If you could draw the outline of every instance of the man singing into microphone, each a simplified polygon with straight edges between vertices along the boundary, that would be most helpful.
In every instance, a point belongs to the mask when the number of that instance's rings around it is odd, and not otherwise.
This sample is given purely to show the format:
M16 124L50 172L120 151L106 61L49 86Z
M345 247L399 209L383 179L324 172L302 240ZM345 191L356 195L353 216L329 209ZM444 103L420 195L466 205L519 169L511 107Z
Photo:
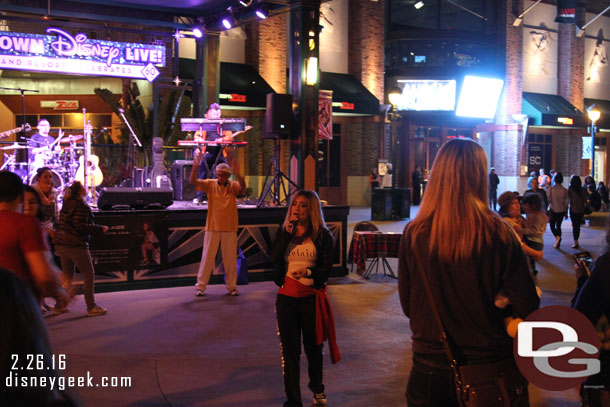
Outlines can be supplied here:
M236 181L229 180L232 171L230 166L225 163L219 164L216 168L216 179L197 179L197 169L203 156L199 151L195 157L190 177L190 184L195 185L197 189L206 193L208 198L208 209L205 230L202 256L198 271L196 287L196 296L201 297L205 295L204 293L214 267L219 244L225 271L225 283L230 295L235 296L239 295L236 285L237 281L237 243L238 215L236 198L238 194L243 193L245 186L244 178L239 172L238 162L234 164Z

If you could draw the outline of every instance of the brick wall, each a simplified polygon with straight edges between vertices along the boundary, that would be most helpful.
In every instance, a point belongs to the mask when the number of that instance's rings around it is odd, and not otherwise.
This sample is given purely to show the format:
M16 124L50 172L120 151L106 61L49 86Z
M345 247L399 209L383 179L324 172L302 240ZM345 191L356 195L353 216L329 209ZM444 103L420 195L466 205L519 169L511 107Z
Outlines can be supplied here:
M557 74L558 82L558 94L563 97L581 111L584 105L584 38L578 38L575 36L577 28L575 24L559 24L558 47L558 70ZM581 8L580 13L576 13L582 18L577 25L582 26L584 21L585 10Z
M246 63L254 67L276 92L281 93L285 93L287 89L286 72L288 53L287 26L286 14L281 14L272 16L265 20L249 24L246 29L247 36L246 45Z
M379 156L379 145L378 141L379 123L363 121L346 120L343 125L347 127L345 132L346 142L346 168L348 176L368 176L372 168L377 166L377 160Z
M362 82L365 87L384 104L384 23L385 19L384 12L384 0L374 2L369 0L351 0L349 4L348 53L348 72Z
M566 131L559 131L555 133L555 155L557 166L556 170L563 173L564 179L564 186L567 187L571 174L581 174L582 139L582 135L578 132L571 133Z

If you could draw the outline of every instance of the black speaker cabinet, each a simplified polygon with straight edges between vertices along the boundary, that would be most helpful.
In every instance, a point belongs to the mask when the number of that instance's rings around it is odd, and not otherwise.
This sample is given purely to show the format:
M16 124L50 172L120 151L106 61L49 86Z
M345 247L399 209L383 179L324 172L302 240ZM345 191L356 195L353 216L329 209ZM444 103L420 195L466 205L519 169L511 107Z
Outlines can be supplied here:
M410 188L394 188L392 194L392 207L393 215L398 218L404 219L405 218L410 218Z
M147 188L143 189L138 187L134 188L126 187L104 187L101 190L98 200L98 208L105 210L121 208L149 209L158 208L165 208L169 206L173 203L172 194L172 190L168 188Z
M194 199L196 195L196 190L194 186L189 183L190 175L193 163L191 160L176 160L172 166L171 171L171 177L174 193L174 197L176 200L187 201Z
M263 138L267 139L286 138L292 134L294 117L293 118L292 103L292 94L284 94L268 93L266 101L266 106L265 125L263 133Z
M392 220L392 189L377 188L372 189L371 216L372 220Z

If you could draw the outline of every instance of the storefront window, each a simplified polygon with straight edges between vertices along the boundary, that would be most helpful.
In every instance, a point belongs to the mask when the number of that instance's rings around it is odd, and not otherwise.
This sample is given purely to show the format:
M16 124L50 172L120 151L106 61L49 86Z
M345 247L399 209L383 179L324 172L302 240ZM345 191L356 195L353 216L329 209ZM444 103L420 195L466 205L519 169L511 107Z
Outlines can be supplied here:
M552 166L552 134L530 133L527 137L527 157L528 173L533 171L537 173L543 167L548 173Z

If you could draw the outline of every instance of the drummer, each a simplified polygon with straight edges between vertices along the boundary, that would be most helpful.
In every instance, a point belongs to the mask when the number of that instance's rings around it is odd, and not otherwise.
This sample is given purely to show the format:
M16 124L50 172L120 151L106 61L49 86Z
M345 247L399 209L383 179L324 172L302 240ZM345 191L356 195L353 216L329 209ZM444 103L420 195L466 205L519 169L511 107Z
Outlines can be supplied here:
M43 158L45 151L51 151L44 148L47 148L57 140L49 135L50 128L50 124L48 120L43 117L37 124L38 133L34 134L28 141L28 146L31 147L30 152L30 165L31 165L38 160L37 166L50 164ZM63 136L63 131L59 128L58 137L60 140ZM56 146L57 150L59 147L57 144ZM37 159L38 156L42 158Z

